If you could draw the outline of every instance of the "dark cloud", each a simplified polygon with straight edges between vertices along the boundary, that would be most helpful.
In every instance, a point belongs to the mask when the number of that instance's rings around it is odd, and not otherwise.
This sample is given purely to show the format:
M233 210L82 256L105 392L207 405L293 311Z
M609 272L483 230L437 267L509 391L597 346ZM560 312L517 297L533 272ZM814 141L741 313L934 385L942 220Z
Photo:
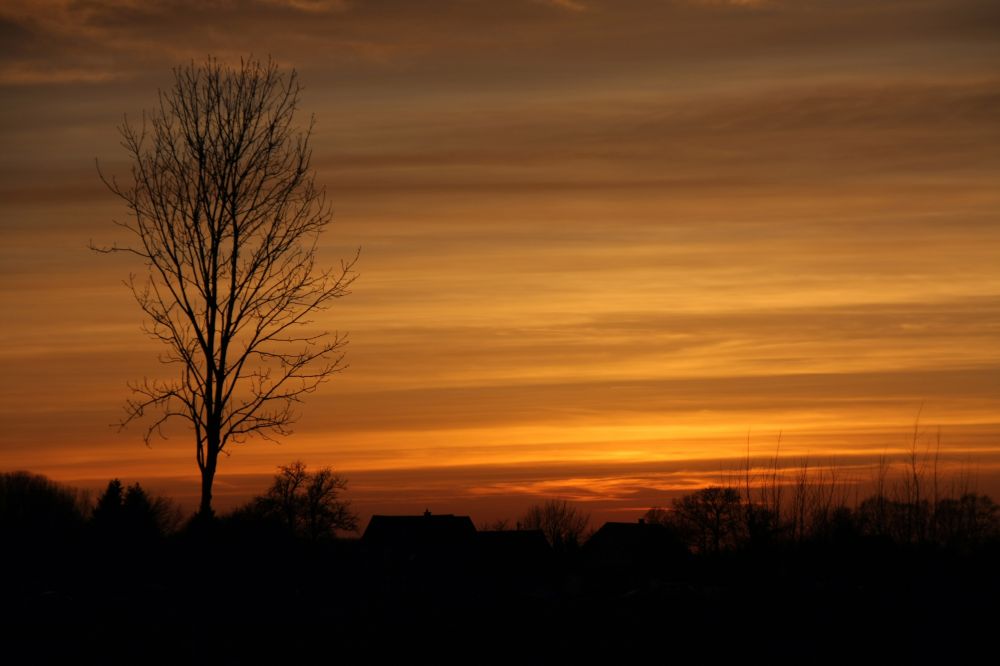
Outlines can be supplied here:
M886 48L888 43L926 44L929 37L943 42L961 39L996 44L997 33L989 28L1000 16L995 3L986 1L849 3L839 2L770 2L762 4L685 2L584 3L588 11L565 11L570 4L524 0L505 2L283 2L261 0L255 3L178 1L166 3L106 1L64 3L16 3L4 12L7 21L31 26L51 45L49 62L25 61L41 72L57 70L84 72L103 66L111 76L132 75L176 62L179 57L201 57L208 51L231 57L251 51L268 53L315 70L319 58L334 75L364 63L391 76L403 71L425 82L435 74L460 80L519 79L606 75L625 65L643 71L681 59L765 58L842 49Z

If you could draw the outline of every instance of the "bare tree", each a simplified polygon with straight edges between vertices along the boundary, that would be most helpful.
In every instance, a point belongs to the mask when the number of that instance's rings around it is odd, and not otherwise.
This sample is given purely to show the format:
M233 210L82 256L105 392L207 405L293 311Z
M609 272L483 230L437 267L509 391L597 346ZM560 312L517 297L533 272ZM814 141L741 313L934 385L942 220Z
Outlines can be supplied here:
M335 473L328 466L310 474L302 461L295 461L289 465L279 466L279 470L266 494L255 498L253 506L260 514L277 518L292 532L300 534L314 541L333 536L337 530L357 532L358 517L351 509L350 503L340 497L347 486L346 479Z
M477 527L478 531L488 531L492 532L507 531L511 529L510 524L510 520L505 518L484 521Z
M146 379L133 385L122 427L151 413L145 433L146 444L170 420L186 421L194 431L197 463L202 477L200 515L211 515L212 486L220 453L256 434L268 439L287 434L295 417L292 406L343 367L344 336L309 330L313 315L348 293L357 256L333 269L318 269L316 258L318 236L333 216L323 188L317 186L310 166L312 121L304 130L292 123L301 92L296 72L284 73L271 61L244 60L235 68L212 59L175 68L172 88L160 92L158 106L136 126L125 119L118 129L131 164L131 181L124 184L100 174L106 186L126 203L131 214L127 222L115 222L131 235L128 244L93 248L107 253L127 252L144 260L145 276L131 276L127 284L148 319L143 330L168 348L160 361L178 366L178 376L171 380Z
M711 486L673 500L673 519L677 525L697 547L698 552L718 553L725 549L735 547L743 540L744 510L740 491L734 487Z
M524 529L541 530L552 546L558 549L567 548L574 548L583 542L590 520L589 514L580 510L565 500L548 500L540 505L531 505L520 521L520 526Z

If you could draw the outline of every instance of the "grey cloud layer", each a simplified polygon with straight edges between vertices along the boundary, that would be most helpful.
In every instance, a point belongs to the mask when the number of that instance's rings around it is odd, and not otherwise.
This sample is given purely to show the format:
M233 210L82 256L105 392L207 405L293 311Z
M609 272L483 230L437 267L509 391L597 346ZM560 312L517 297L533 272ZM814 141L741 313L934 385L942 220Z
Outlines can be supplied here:
M235 56L249 50L271 52L293 61L322 56L334 71L358 68L359 60L378 69L412 71L445 64L454 77L482 76L482 68L528 78L606 72L606 66L644 66L661 58L754 56L842 48L847 41L854 48L898 42L922 42L929 38L996 43L1000 9L990 0L895 1L889 2L788 1L753 4L697 2L583 2L588 11L567 11L558 4L524 0L512 2L395 2L373 1L316 3L300 2L189 2L150 3L94 0L86 2L12 2L1 12L5 67L2 78L9 82L57 82L133 75L185 57L202 57L206 50ZM548 54L559 57L536 60Z

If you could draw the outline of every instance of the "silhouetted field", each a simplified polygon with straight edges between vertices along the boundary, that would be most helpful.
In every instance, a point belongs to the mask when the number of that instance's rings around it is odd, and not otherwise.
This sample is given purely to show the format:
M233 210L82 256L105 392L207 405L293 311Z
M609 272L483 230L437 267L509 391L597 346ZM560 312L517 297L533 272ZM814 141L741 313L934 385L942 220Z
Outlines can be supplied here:
M477 530L467 517L444 515L374 517L362 538L338 538L333 529L317 533L288 505L279 511L259 498L239 511L210 520L181 521L169 502L113 481L96 503L35 475L15 473L0 476L0 526L5 560L2 592L6 651L24 657L7 663L70 662L93 658L116 663L368 663L386 657L440 661L558 663L601 656L621 661L665 663L688 657L823 661L842 658L887 659L893 663L972 660L976 650L993 646L1000 586L1000 516L991 499L974 493L913 504L876 496L851 507L807 503L808 521L745 500L737 488L703 488L636 523L607 523L586 539L546 537L544 530Z

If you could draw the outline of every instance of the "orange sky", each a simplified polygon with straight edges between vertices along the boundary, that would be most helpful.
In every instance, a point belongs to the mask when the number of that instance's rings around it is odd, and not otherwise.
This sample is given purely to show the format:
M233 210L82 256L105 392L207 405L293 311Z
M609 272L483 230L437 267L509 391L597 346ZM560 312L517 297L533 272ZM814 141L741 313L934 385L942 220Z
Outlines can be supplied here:
M0 310L3 314L0 469L27 469L87 485L120 475L187 499L197 478L192 442L181 432L146 449L139 429L115 432L128 380L164 371L140 329L140 312L121 283L136 264L87 251L87 243L115 240L112 220L127 213L97 180L95 157L109 173L127 173L115 125L152 104L175 64L211 53L227 59L252 52L298 68L304 86L302 118L315 113L314 163L337 208L321 252L328 263L362 248L358 282L320 324L350 333L349 369L307 399L294 433L280 444L252 441L221 462L218 493L222 504L258 490L276 465L298 459L343 470L362 511L433 510L472 513L476 520L515 514L543 495L586 500L601 516L666 503L671 493L717 478L726 458L743 455L749 428L755 453L770 455L779 432L790 465L803 455L862 467L873 454L906 450L919 411L922 451L941 433L944 456L990 482L1000 456L1000 6L991 0L551 1L340 1L174 2L166 9L133 0L5 2L0 8Z

